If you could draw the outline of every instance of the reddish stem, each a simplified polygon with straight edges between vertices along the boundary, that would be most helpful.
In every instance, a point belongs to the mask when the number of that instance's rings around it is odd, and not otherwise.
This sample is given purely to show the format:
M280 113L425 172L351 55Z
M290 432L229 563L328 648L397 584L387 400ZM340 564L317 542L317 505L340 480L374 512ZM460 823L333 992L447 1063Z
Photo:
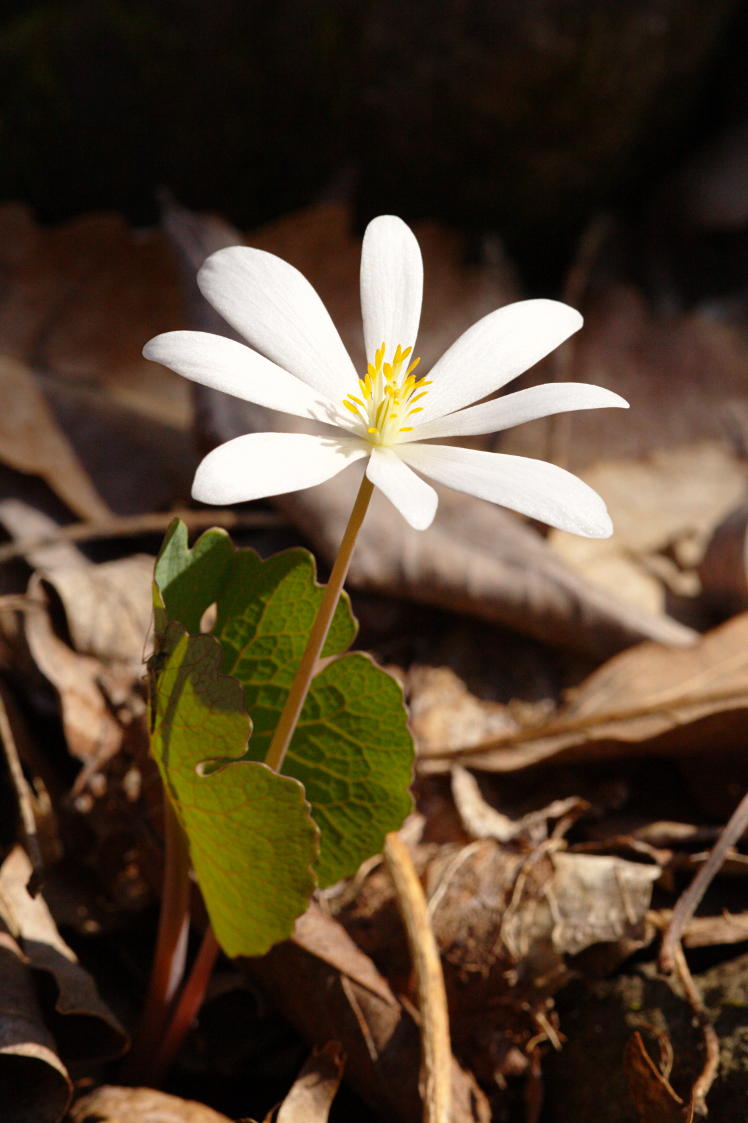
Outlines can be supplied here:
M164 832L165 848L162 899L157 938L146 1005L121 1077L126 1082L143 1081L151 1072L152 1060L159 1047L170 1007L183 977L186 963L190 900L189 857L186 837L166 792L164 798Z
M153 1065L152 1074L156 1084L160 1083L173 1062L194 1019L202 1003L220 948L209 925L204 934L200 948L189 975L170 1017L167 1029Z

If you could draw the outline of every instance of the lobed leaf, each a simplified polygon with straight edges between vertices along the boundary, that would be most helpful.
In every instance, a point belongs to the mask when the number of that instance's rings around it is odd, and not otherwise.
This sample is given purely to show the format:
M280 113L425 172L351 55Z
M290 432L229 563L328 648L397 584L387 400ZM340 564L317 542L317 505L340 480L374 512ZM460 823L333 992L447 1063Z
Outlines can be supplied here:
M341 597L322 655L333 658L314 679L286 758L284 773L302 782L321 836L317 875L323 887L355 872L362 861L381 850L386 833L399 827L412 806L408 790L412 771L413 749L400 684L362 653L343 655L354 639L357 626L346 594ZM186 527L177 521L170 527L156 566L156 606L163 606L162 619L178 619L188 630L197 627L206 608L214 602L218 609L214 632L224 651L222 670L243 685L245 705L255 727L246 754L250 760L263 761L321 600L322 588L316 581L315 561L309 551L292 548L264 561L250 549L234 550L228 535L218 530L207 531L188 549Z
M251 728L239 682L221 673L223 654L219 642L210 635L190 636L180 622L172 621L163 631L157 656L157 688L152 695L152 748L166 788L189 839L191 858L217 939L228 955L260 955L292 932L295 919L305 911L316 883L312 867L317 855L318 831L310 816L301 783L276 773L260 762L246 760L246 746Z

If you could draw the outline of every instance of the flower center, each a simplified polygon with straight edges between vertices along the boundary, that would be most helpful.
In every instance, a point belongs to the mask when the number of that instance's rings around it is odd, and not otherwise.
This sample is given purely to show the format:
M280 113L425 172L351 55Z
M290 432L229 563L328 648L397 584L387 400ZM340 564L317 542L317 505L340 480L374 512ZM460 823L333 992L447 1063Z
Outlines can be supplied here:
M359 380L360 396L350 393L342 403L363 426L367 437L373 445L388 446L399 441L400 435L412 432L411 418L423 409L415 404L426 395L430 381L417 380L413 372L420 361L418 357L407 363L412 347L403 350L398 344L390 362L385 361L386 344L382 343L375 353L374 362L368 364L365 376Z

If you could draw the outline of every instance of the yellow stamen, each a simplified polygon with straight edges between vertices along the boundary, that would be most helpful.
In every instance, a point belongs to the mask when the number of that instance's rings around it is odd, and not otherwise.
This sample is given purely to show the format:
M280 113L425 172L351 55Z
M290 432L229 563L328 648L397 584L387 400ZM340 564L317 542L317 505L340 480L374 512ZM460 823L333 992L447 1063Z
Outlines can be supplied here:
M352 393L347 396L343 403L345 407L356 419L359 432L368 436L373 444L386 447L397 442L399 434L412 432L414 427L410 425L398 426L398 421L409 419L423 410L415 404L424 397L430 382L418 379L413 372L420 361L416 356L408 365L408 360L412 354L412 346L405 348L398 344L387 354L387 346L384 341L375 351L373 361L367 362L366 371L358 381L359 395Z

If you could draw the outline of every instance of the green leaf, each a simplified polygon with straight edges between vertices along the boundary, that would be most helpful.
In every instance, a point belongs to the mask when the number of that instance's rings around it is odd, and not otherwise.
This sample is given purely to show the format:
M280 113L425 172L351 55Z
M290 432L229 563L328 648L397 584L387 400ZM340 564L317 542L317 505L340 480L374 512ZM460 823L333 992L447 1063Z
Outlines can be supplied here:
M336 657L314 678L282 771L303 783L322 837L317 874L323 887L355 872L362 861L381 850L385 834L399 827L412 806L408 790L412 772L413 748L400 686L391 676L362 654L342 655L354 639L357 626L346 594L342 595L322 655ZM263 561L250 549L235 550L223 531L206 531L189 551L184 524L172 524L156 565L156 602L165 605L165 614L196 630L205 609L214 602L217 607L215 634L224 648L223 671L243 684L246 708L255 726L246 756L258 762L264 759L322 597L312 555L304 549L290 549Z
M156 688L151 701L152 732L151 743L169 797L188 836L191 858L217 940L229 955L260 955L292 932L295 919L305 911L316 882L312 868L317 854L318 831L309 814L302 785L290 777L279 775L263 764L244 759L251 728L239 682L221 673L223 654L219 641L208 635L190 636L176 620L165 627L156 656Z
M220 528L214 528L202 534L192 549L188 549L188 533L185 523L175 518L168 527L156 562L154 576L154 605L156 637L164 631L169 621L179 621L190 634L199 634L202 615L209 606L217 601L236 552L228 534Z

